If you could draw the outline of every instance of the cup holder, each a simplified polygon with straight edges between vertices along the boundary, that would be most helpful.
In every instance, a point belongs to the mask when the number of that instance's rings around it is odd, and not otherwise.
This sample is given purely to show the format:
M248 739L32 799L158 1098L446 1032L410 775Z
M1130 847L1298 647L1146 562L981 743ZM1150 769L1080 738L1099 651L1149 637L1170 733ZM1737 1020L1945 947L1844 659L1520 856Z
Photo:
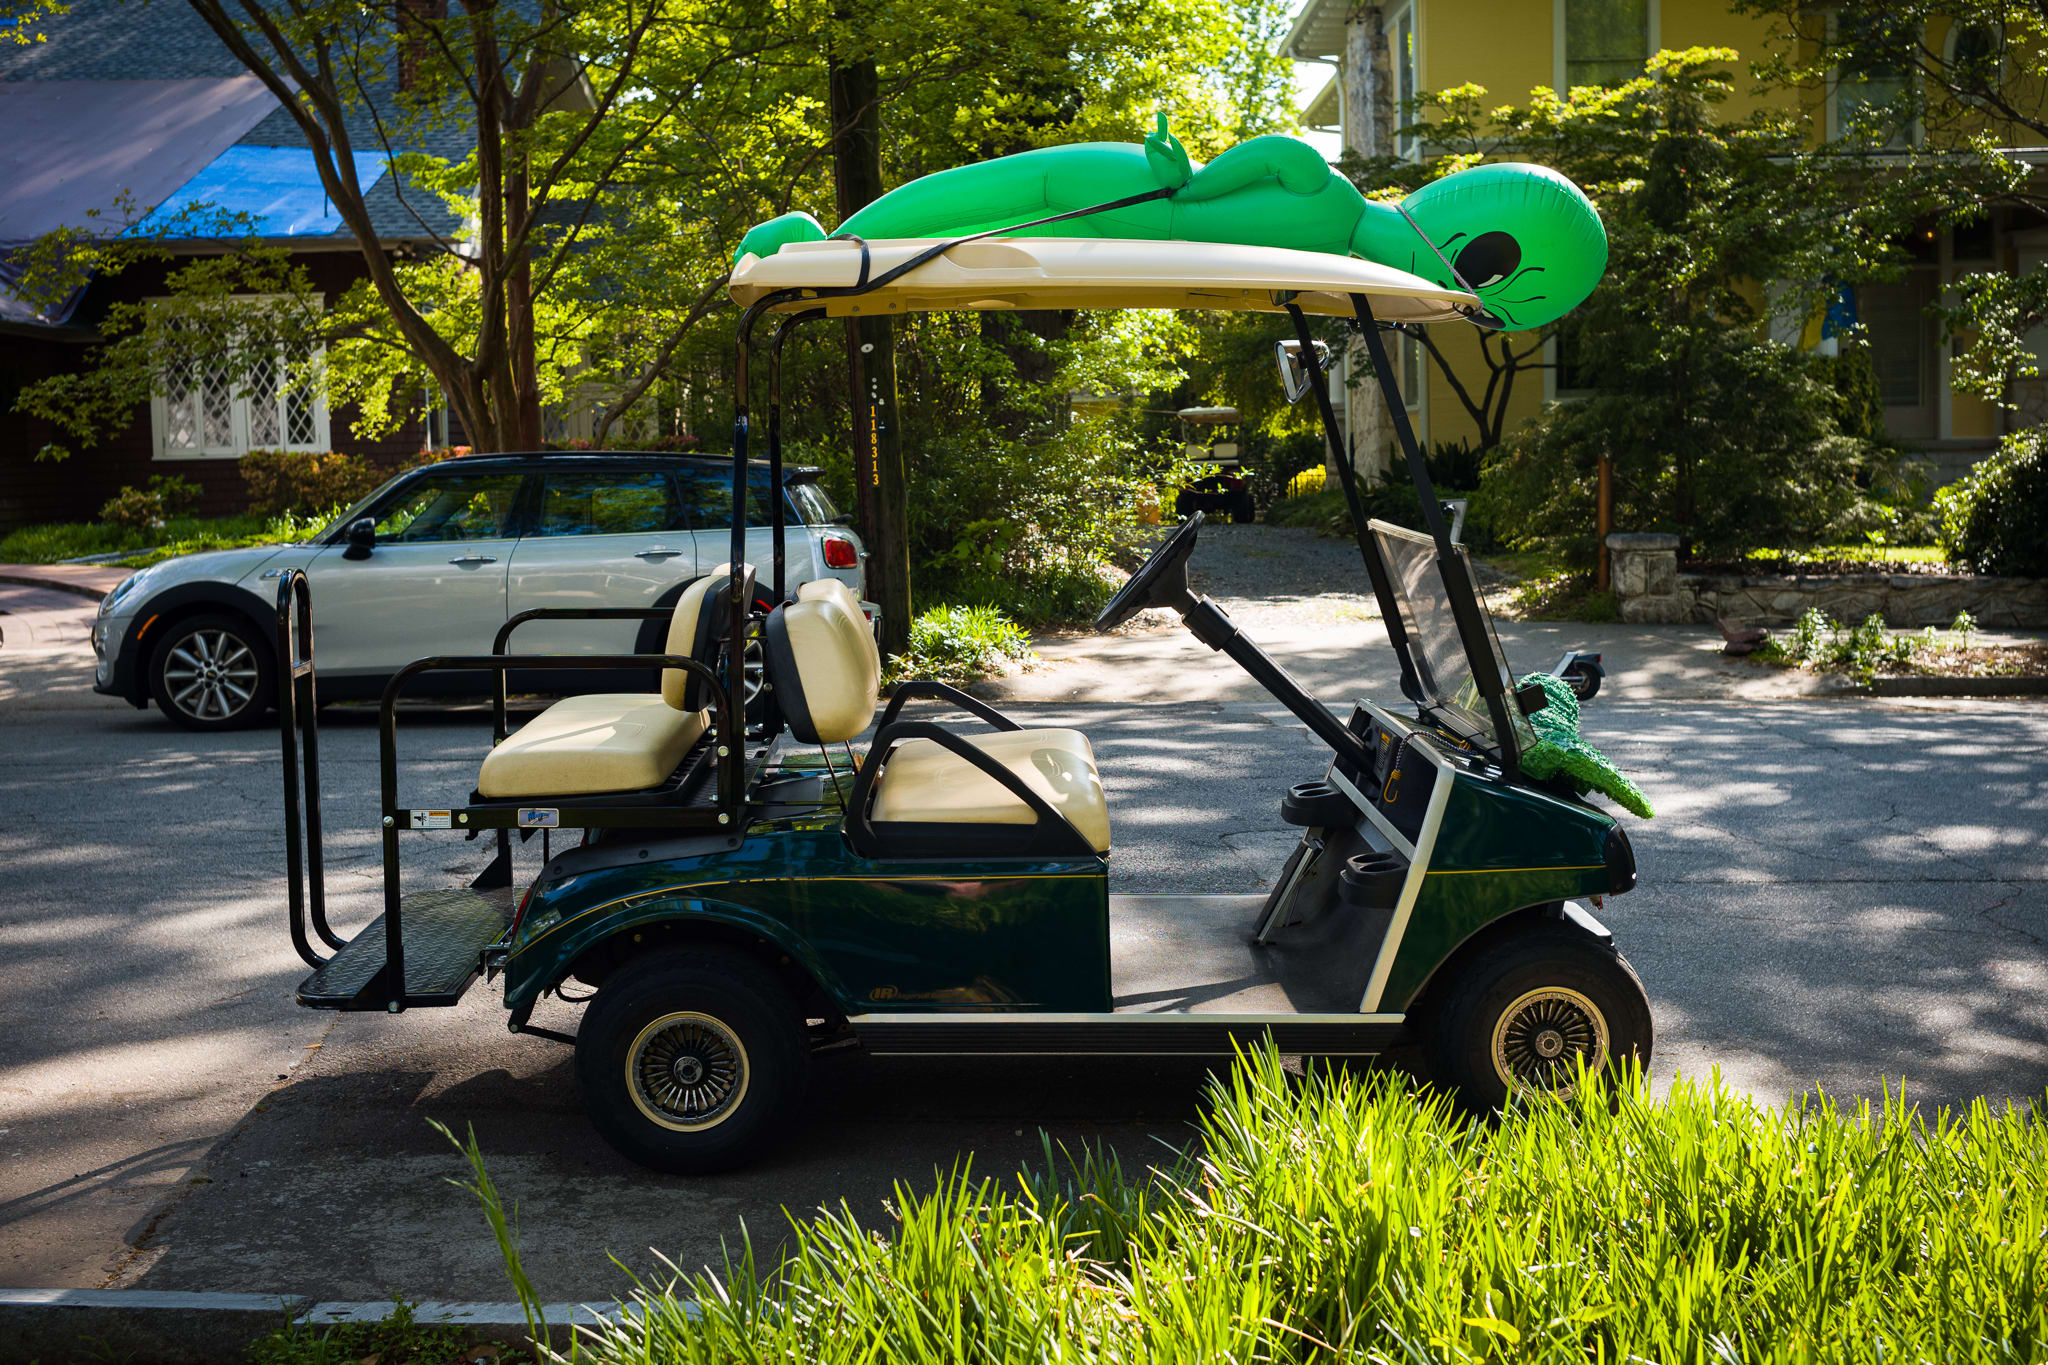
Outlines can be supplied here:
M1282 819L1292 825L1311 828L1324 828L1348 826L1358 817L1349 798L1325 781L1311 781L1297 784L1289 788L1281 803Z
M1339 875L1340 897L1345 904L1360 908L1391 909L1397 904L1409 870L1408 860L1393 852L1371 852L1350 857Z

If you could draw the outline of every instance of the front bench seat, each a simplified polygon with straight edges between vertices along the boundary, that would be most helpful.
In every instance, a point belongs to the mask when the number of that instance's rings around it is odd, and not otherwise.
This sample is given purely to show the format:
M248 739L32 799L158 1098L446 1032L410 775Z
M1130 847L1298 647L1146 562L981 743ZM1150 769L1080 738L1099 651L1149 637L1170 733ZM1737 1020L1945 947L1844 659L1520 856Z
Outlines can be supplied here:
M678 668L662 669L659 692L573 696L557 701L494 748L480 766L477 793L488 800L643 791L664 784L711 725L709 687ZM687 656L709 666L715 663L731 583L725 565L686 586L673 611L663 653ZM745 588L751 601L751 567L742 565Z
M1077 730L1025 730L969 697L962 700L1000 729L993 734L962 736L926 723L895 721L893 706L884 719L848 797L847 832L856 849L866 856L935 856L1003 853L1063 855L1107 854L1111 845L1107 806L1091 744ZM866 623L828 591L777 608L768 618L764 638L766 662L789 730L801 742L819 745L850 740L868 725L880 681L879 658Z

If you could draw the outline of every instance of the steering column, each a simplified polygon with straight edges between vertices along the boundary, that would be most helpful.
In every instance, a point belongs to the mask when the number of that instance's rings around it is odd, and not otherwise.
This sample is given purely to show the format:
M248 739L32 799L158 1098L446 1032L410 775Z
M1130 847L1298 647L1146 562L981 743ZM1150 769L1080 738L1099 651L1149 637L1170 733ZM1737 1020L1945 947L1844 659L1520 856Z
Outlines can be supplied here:
M1186 565L1194 549L1204 514L1198 511L1186 519L1112 598L1094 621L1097 631L1114 630L1146 607L1174 609L1198 640L1231 658L1355 770L1369 767L1369 755L1362 742L1326 707L1232 622L1225 611L1208 597L1192 593L1187 581Z

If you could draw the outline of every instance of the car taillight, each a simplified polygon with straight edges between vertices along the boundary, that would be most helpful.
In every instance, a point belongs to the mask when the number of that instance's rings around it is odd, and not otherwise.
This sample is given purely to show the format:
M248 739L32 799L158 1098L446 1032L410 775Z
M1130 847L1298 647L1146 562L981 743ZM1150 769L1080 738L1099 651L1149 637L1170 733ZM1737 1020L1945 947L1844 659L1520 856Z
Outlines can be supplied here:
M858 567L858 552L854 543L845 537L826 535L821 540L824 562L829 569L850 569Z

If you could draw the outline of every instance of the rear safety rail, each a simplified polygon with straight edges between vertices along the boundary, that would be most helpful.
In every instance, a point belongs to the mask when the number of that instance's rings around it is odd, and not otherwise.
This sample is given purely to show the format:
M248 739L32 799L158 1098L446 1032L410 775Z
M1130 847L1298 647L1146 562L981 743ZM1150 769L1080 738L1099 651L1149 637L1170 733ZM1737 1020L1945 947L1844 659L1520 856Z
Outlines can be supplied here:
M326 919L314 659L314 636L309 583L301 570L285 569L279 580L276 601L276 652L282 683L278 696L283 772L289 924L294 948L308 965L319 968L328 960L309 941L307 926L328 949L341 950L345 942L333 932Z
M671 615L665 608L542 609L517 615L500 631L492 656L447 656L416 660L395 674L384 691L379 716L380 820L383 845L384 912L350 940L337 935L328 922L325 896L314 635L310 586L303 571L287 568L279 578L276 602L276 649L280 672L278 703L283 778L289 926L294 948L314 971L298 988L299 1003L320 1009L402 1011L408 1007L455 1005L510 930L518 899L512 884L509 831L569 827L666 827L695 822L735 828L744 790L744 746L717 740L717 800L711 805L641 807L566 804L531 810L513 802L424 810L398 806L395 708L409 681L425 673L450 670L495 673L494 740L505 738L508 670L675 669L706 685L714 713L726 717L728 690L716 672L691 657L662 653L516 657L502 652L513 627L535 617L651 620ZM398 834L405 829L498 830L497 857L470 887L402 894Z

